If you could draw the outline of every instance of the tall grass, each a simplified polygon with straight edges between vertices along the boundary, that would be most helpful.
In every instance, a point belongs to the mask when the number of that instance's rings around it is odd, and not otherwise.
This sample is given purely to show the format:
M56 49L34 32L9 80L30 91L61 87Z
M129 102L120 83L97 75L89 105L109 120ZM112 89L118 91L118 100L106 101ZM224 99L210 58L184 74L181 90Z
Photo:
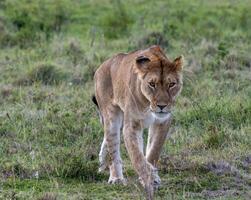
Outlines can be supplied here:
M250 99L251 95L250 74L251 61L250 52L251 27L250 0L233 2L229 0L219 1L162 1L138 0L134 1L98 0L83 1L57 0L49 1L5 0L0 2L0 158L0 199L136 199L143 198L142 188L138 184L136 175L132 168L122 140L121 151L126 175L128 182L128 186L110 186L106 184L108 173L98 174L98 154L103 135L103 130L91 99L93 92L93 74L100 64L114 54L143 48L156 44L161 45L171 60L182 53L186 59L183 90L178 100L174 113L174 121L159 164L163 187L156 193L157 199L196 199L215 198L222 199L249 198L250 184L247 178L250 174L251 108ZM217 175L210 165L223 171L229 169L217 163L225 163L237 169L239 176L229 173Z

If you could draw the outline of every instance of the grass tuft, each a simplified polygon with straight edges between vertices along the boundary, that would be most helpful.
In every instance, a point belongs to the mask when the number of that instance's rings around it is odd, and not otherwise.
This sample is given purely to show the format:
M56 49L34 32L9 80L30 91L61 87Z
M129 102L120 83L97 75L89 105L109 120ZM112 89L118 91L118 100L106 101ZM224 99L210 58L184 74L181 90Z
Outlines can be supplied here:
M155 45L159 45L163 48L168 48L169 46L169 45L168 41L163 33L159 32L152 32L146 35L137 42L137 46L132 48L133 49L141 49L148 48L150 46Z
M97 114L95 105L90 100L94 92L93 75L100 64L113 55L158 44L165 50L168 58L172 59L183 54L187 62L184 67L184 85L173 112L173 123L169 137L164 145L163 154L158 164L162 186L155 194L155 199L250 199L251 127L251 93L250 76L251 58L249 54L251 50L251 8L250 0L235 1L229 0L216 1L152 0L127 1L117 0L89 0L85 1L57 0L32 1L28 0L0 0L0 199L18 199L22 200L47 199L143 199L143 189L139 184L137 175L131 164L121 134L121 155L123 159L124 174L128 182L128 186L115 186L107 184L108 174L98 174L98 156L104 133ZM145 142L147 137L147 131L143 131Z
M105 37L111 39L115 39L125 35L129 32L129 28L132 23L133 22L130 14L129 14L121 0L113 0L112 3L112 7L110 12L106 12L108 13L102 18L101 23L102 28L104 32Z
M227 134L220 130L218 128L214 126L210 126L207 132L203 137L204 142L203 143L205 146L205 148L218 148L222 147L223 144L229 139Z
M58 196L52 193L46 193L44 194L36 200L57 200L58 198L56 197Z
M16 82L16 84L21 85L30 85L36 82L48 85L58 84L67 78L66 74L59 69L59 67L53 64L47 63L44 64L39 64L31 70L30 70L26 76L20 79Z

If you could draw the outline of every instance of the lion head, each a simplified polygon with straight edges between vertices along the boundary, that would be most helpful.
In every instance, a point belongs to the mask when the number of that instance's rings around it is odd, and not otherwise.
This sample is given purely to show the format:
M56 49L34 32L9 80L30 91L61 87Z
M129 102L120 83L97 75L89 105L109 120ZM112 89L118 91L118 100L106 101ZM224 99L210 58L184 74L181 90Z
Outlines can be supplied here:
M140 82L140 87L141 91L144 96L149 102L149 107L154 116L158 118L164 118L169 116L171 109L175 102L175 100L182 88L182 74L183 60L183 56L177 57L174 61L170 61L165 55L163 51L158 46L154 46L145 51L141 52L141 54L136 57L135 66L136 64L136 72L138 75Z

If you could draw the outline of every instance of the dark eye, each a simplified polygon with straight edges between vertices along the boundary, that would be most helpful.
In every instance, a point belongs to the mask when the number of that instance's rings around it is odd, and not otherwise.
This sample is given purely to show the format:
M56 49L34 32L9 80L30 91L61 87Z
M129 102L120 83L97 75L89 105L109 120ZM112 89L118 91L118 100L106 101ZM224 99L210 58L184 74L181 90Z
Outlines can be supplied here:
M153 88L157 87L156 86L154 82L149 82L149 86Z
M169 82L169 88L170 88L174 87L176 83L175 82L171 82L170 84Z

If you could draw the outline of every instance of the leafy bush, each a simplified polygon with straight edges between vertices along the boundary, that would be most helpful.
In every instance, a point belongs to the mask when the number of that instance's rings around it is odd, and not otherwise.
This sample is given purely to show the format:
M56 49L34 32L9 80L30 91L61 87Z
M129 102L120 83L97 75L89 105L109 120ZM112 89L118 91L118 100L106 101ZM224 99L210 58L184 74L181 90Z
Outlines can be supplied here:
M101 21L101 25L103 29L105 37L112 39L113 38L117 38L121 36L122 35L124 35L129 32L128 31L129 27L132 22L132 20L128 13L127 12L124 6L121 2L120 0L114 0L113 3L113 8L111 12L107 12L107 14L103 17Z
M70 43L66 45L65 50L66 54L70 59L72 63L74 66L78 65L81 61L85 61L85 53L81 47L79 43L80 42L76 40L72 40L69 42Z
M220 58L223 58L229 54L228 45L226 42L220 42L218 46L218 54Z
M150 46L155 45L159 45L163 48L168 47L168 41L163 33L159 32L152 32L150 33L145 35L144 37L140 38L136 44L136 46L134 45L133 44L131 49L141 49L148 48Z
M67 75L63 72L56 66L52 64L48 63L49 64L44 63L46 64L40 64L34 68L30 71L28 73L26 76L20 79L16 82L16 84L21 85L29 85L34 83L35 82L40 82L46 85L55 84L57 84L66 78Z
M0 41L6 40L5 39L7 33L6 32L6 27L5 27L3 22L0 20Z
M250 102L245 99L242 99L242 103L239 103L238 97L235 100L217 98L215 99L209 99L208 101L200 102L194 102L191 108L186 111L187 112L181 113L177 113L177 121L183 126L188 128L192 122L198 126L204 128L208 126L208 124L214 124L219 130L227 124L234 129L239 129L244 124L249 124L251 116L251 106ZM241 114L245 112L245 115Z
M218 129L216 126L210 125L208 128L208 132L203 136L204 144L206 148L219 148L226 142L224 141L229 141L228 135L223 131Z
M49 193L48 192L44 193L40 198L37 199L40 200L57 200L57 195L53 193Z
M5 24L12 33L9 37L2 38L2 42L6 43L10 45L14 45L18 44L21 46L28 46L30 42L32 42L37 39L49 39L53 32L57 32L60 31L63 25L67 21L68 15L68 4L64 3L64 1L55 0L51 1L44 1L14 0L8 0L4 2Z
M103 177L104 179L104 175L98 173L98 168L99 164L97 161L97 160L92 161L88 160L85 160L80 157L84 155L69 155L71 156L65 155L64 154L61 163L59 160L58 172L60 177L66 178L71 178L82 179L87 181L94 180L102 180Z

